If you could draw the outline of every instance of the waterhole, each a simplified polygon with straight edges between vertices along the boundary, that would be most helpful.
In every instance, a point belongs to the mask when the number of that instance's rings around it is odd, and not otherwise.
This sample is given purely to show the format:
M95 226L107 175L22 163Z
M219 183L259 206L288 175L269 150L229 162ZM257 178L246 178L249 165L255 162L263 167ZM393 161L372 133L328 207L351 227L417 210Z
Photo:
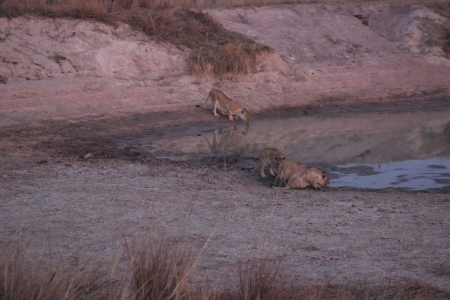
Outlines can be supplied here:
M279 149L290 159L321 168L329 174L332 188L383 189L428 190L436 189L449 190L450 184L450 107L441 107L437 109L416 109L412 111L344 112L340 111L314 114L302 114L253 118L250 122L237 121L225 123L213 130L202 130L198 128L187 128L183 136L174 136L150 141L142 137L136 145L136 151L149 153L155 157L176 160L190 160L202 157L217 157L237 154L240 158L236 164L245 168L257 168L259 151L267 147L274 147Z

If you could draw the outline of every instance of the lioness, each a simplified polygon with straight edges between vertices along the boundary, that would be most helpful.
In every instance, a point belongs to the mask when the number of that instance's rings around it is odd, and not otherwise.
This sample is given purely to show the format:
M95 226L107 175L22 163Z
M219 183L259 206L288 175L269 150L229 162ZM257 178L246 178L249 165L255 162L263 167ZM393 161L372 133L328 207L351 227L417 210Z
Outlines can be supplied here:
M272 176L276 176L277 175L278 165L281 161L285 159L285 157L281 151L275 148L264 148L260 153L259 161L261 166L260 173L261 177L266 178L269 176L265 174L265 170L268 166L269 168L269 172Z
M320 189L324 187L330 183L328 176L326 173L314 167L310 167L294 161L288 160L282 160L279 164L278 169L278 173L273 185L274 186L278 179L285 183L285 189L301 189L310 186L316 189Z
M249 115L245 108L244 108L237 102L232 100L224 94L224 93L217 89L212 89L209 93L205 103L207 102L210 97L213 105L213 112L214 116L218 116L217 110L224 115L228 115L230 120L238 120L237 116L238 117L246 122L250 121L249 120Z

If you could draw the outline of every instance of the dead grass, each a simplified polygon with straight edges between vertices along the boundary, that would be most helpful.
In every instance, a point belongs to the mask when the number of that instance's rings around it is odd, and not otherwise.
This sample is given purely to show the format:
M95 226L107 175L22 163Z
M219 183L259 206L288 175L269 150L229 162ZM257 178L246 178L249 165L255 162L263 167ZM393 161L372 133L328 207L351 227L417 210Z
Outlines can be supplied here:
M230 73L233 74L245 74L254 70L256 66L256 59L259 54L273 51L268 47L257 43L253 40L237 33L228 34L224 33L218 36L218 41L193 50L187 61L188 72L192 74L211 73L217 76Z
M442 276L450 276L450 263L441 263L438 268L437 273Z
M282 274L280 262L272 262L267 257L255 260L249 260L245 262L239 262L237 267L238 271L236 275L237 281L234 288L231 288L232 294L227 296L231 299L241 300L260 299L287 299L291 296L285 292L289 291L287 283L284 281L286 276Z
M95 20L109 24L126 23L136 30L140 30L154 39L171 43L179 47L185 47L192 50L187 62L187 71L191 74L209 73L219 76L229 73L236 74L244 74L256 69L256 58L259 53L271 51L269 47L259 44L252 39L235 32L228 31L206 14L189 9L188 7L199 7L198 3L187 1L175 1L125 0L117 0L113 2L105 0L0 0L0 17L6 17L11 18L26 15L54 18L71 18Z
M421 24L421 29L424 33L422 40L423 44L429 47L438 47L442 49L447 56L450 54L450 22L443 24L439 24L429 19L425 19ZM450 3L449 5L449 11L450 9Z
M62 61L66 60L66 57L63 56L59 54L55 53L55 54L47 58L54 60L57 64L61 64Z
M389 299L401 300L426 299L444 300L450 298L450 293L427 284L416 281L383 284L355 283L340 285L330 283L303 285L294 284L279 262L273 262L266 258L237 262L237 273L233 275L234 281L224 289L217 285L211 286L196 283L192 278L196 276L194 270L199 257L193 258L190 251L184 250L179 242L172 243L167 239L161 238L153 243L148 240L135 241L125 246L125 256L128 262L128 274L117 274L116 278L101 276L101 269L106 270L105 274L112 274L117 267L116 262L111 266L104 266L99 269L94 261L78 260L74 266L66 266L61 263L48 265L35 257L31 260L27 251L32 245L21 246L16 243L3 244L1 249L0 270L0 299L17 300L42 299L128 299L151 300L155 299L214 300L300 299L318 300L333 299L341 300L362 299L374 300Z
M450 2L447 0L431 0L433 1L427 0L423 0L419 2L419 3L432 9L436 12L446 17L446 18L450 18Z
M1 244L0 272L0 299L16 300L45 299L99 299L103 297L107 297L113 299L112 295L118 294L119 290L113 287L113 281L106 281L95 271L88 267L90 262L84 261L70 268L62 269L62 264L54 263L49 266L45 266L37 257L30 261L26 251L31 245L23 246L15 242L14 244Z
M130 263L130 267L132 274L132 283L134 291L133 298L137 300L152 299L185 299L188 294L187 280L193 262L190 259L190 254L182 250L179 245L176 247L171 247L165 239L161 239L155 243L145 241L137 243L135 242L126 247Z

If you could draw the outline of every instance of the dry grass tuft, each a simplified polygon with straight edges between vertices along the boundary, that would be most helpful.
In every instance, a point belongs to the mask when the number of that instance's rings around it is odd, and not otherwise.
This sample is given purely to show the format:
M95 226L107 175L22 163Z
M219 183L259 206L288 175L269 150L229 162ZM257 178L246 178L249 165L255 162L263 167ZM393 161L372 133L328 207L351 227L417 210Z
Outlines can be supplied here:
M30 15L53 18L64 18L62 17L81 19L93 19L110 24L114 21L114 17L108 12L108 7L111 7L108 0L95 0L91 1L85 0L0 0L0 17L5 17L12 18L26 15Z
M443 263L439 265L437 271L438 274L444 276L449 276L450 274L450 263Z
M444 53L445 52L450 54L450 26L448 27L447 27L444 41L443 46Z
M134 299L140 300L149 299L186 299L188 294L188 279L192 264L189 253L182 251L178 245L172 248L167 240L161 238L158 242L155 243L144 241L127 246L130 263L130 269L132 273L132 283L134 291Z
M259 260L252 260L245 263L240 263L239 265L237 277L237 288L236 293L232 298L242 300L271 299L283 298L281 293L286 290L282 280L284 278L280 272L280 265L271 262L266 258Z
M151 300L155 299L166 300L172 299L233 300L281 299L338 300L361 299L375 300L388 299L400 300L429 299L439 300L450 299L450 292L441 290L428 284L415 281L400 283L381 284L353 283L342 285L328 283L322 284L297 285L287 281L290 277L283 272L280 263L272 262L268 259L250 260L238 264L238 270L232 285L225 289L214 286L201 285L190 280L199 258L192 259L190 251L184 251L180 244L172 245L166 238L161 238L155 242L145 241L133 242L125 247L129 265L129 270L123 270L116 275L119 280L99 275L101 271L93 261L83 261L70 267L60 263L47 267L45 263L28 254L26 250L30 245L23 247L14 243L2 245L0 260L0 299L17 300L38 299L128 299ZM115 271L117 261L110 267ZM444 266L447 273L448 266Z
M112 282L102 280L101 276L91 270L87 272L89 263L85 262L77 265L69 270L63 270L59 268L61 264L55 266L43 267L43 263L35 259L31 261L25 250L30 246L23 246L16 244L2 244L2 255L0 259L0 299L17 300L42 299L97 299L109 297L119 291L111 286L113 286Z
M246 74L255 70L256 64L256 59L259 54L272 51L269 47L259 44L237 33L229 36L226 36L216 44L211 44L207 46L198 48L193 50L187 61L188 72L192 74L211 73L217 76L230 73L233 74Z
M187 71L191 74L196 74L209 73L218 76L226 74L245 74L254 70L256 66L256 58L258 54L272 51L269 47L259 44L252 39L245 36L239 33L227 31L218 23L206 14L186 9L164 8L155 11L140 9L121 14L123 22L130 24L135 29L140 30L160 41L167 41L178 46L182 46L192 49L191 53L187 61Z
M361 291L366 295L368 295L367 299L384 299L407 300L431 299L438 300L442 300L449 299L450 293L440 290L428 284L423 283L416 281L412 281L412 282L392 284L385 287L372 287L365 291Z

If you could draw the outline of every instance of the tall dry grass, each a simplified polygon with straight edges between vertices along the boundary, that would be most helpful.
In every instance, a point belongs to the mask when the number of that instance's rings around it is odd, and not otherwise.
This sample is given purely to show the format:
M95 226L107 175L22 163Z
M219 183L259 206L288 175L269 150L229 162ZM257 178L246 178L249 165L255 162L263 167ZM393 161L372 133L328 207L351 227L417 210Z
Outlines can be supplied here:
M117 268L116 264L98 269L95 261L81 260L73 266L68 266L61 262L52 264L44 263L26 251L30 248L21 246L16 243L2 244L0 260L0 299L14 300L67 299L79 299L166 300L170 299L191 300L248 300L277 299L300 299L319 300L332 299L343 300L360 299L375 300L379 299L408 300L430 299L439 300L450 299L450 292L441 290L428 284L415 281L384 284L356 283L341 285L328 283L303 285L293 283L290 276L283 269L281 264L265 258L238 262L235 273L225 277L234 279L227 287L201 285L195 277L199 275L194 270L197 266L199 256L191 257L191 250L185 250L180 243L172 243L167 239L161 238L153 242L149 240L136 240L125 247L126 251L122 254L127 260L128 271L116 272L116 277L101 275L115 273L110 271Z
M113 300L115 296L121 294L117 284L112 280L105 280L104 277L90 267L91 262L81 260L76 265L69 267L61 263L54 263L46 264L38 257L31 258L27 251L30 246L25 246L18 243L1 244L0 261L0 299L11 300L41 300L65 299L69 300L76 299L100 299L106 297Z
M189 253L183 250L179 245L175 247L171 247L167 241L161 239L156 242L151 242L145 241L138 243L135 242L126 247L130 263L130 267L132 274L132 284L134 292L132 298L137 300L154 299L185 299L188 292L187 280L192 263Z
M290 295L283 295L283 292L287 291L287 284L283 281L285 276L281 270L279 262L273 262L266 258L262 258L258 260L250 260L244 263L240 262L238 265L238 271L236 275L237 283L231 298L239 300L255 299L269 299L284 298L288 299Z

